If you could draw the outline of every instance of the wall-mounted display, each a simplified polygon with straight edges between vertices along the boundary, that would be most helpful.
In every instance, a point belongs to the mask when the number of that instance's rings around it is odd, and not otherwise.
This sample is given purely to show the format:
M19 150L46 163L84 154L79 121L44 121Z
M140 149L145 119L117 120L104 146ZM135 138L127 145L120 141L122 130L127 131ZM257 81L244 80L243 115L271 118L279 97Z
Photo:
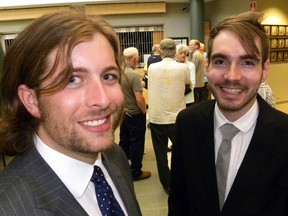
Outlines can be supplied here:
M273 62L279 62L288 61L288 25L265 25L267 24L263 25L267 36L268 34L270 41L270 61Z

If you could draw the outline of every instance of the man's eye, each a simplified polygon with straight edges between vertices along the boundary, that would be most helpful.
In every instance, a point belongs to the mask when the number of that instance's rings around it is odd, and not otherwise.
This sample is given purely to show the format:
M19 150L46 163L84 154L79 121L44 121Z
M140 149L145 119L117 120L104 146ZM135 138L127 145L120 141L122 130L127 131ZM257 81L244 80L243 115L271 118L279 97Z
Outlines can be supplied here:
M72 76L69 81L69 83L74 83L72 84L79 83L81 79L80 78L76 76Z
M118 78L119 77L113 74L106 74L103 76L103 80L109 80L107 81L113 80L117 80Z
M224 61L220 59L217 59L213 61L213 64L218 65L223 65L225 62Z
M256 62L252 60L246 60L246 62L245 60L243 64L246 66L252 66L256 65Z

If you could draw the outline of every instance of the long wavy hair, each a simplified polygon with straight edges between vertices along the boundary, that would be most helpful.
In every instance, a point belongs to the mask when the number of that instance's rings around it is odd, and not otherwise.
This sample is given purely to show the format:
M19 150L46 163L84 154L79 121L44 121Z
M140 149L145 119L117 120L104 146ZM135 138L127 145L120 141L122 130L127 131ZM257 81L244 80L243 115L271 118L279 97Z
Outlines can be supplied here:
M105 21L99 17L94 18L81 14L68 11L60 11L44 15L36 20L19 34L8 50L4 58L3 72L0 82L0 96L1 100L0 119L0 149L6 154L11 156L20 154L28 149L33 143L33 136L39 124L40 120L32 116L26 109L18 97L18 86L24 84L35 91L38 98L42 94L52 94L62 89L67 85L72 74L72 67L71 52L76 45L84 41L88 41L92 39L95 33L99 33L105 36L109 42L114 52L116 63L120 72L122 63L121 56L121 51L118 36L110 25ZM60 62L65 64L64 68L50 85L42 87L41 84L55 73L56 69ZM56 52L56 58L51 67L51 62L48 62L51 52Z

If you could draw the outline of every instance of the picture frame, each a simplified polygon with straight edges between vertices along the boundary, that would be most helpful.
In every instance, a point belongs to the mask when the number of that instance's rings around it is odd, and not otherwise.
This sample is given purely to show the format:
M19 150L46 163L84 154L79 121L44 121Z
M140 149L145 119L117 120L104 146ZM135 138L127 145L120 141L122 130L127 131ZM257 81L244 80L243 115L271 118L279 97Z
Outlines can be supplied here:
M287 37L288 35L288 26L286 26L286 31L285 29L286 35Z
M264 27L266 34L266 35L270 36L270 26L267 25L265 26Z
M277 54L277 60L278 62L283 61L283 51L278 51Z
M273 25L272 27L271 25L271 35L273 36L277 36L278 34L278 26Z
M277 48L284 48L285 44L285 40L283 39L278 39L278 43Z
M188 46L189 44L189 42L188 37L169 37L174 40L176 45L180 44L184 44Z
M288 48L288 38L286 38L285 41L285 48Z
M283 58L284 61L288 61L288 50L286 51L284 51Z
M285 26L279 26L279 27L278 31L279 29L278 34L280 36L284 36L285 34L285 30L286 32Z
M277 58L277 52L275 51L271 51L270 54L270 60L271 62L275 62Z
M271 39L270 42L270 48L277 48L278 42L278 40L276 39Z

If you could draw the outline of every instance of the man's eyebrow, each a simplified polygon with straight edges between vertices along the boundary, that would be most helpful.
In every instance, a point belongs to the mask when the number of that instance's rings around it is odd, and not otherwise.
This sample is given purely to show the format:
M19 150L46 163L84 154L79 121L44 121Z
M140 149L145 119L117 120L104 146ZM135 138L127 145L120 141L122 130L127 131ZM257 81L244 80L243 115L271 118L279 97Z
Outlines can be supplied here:
M228 58L228 56L221 53L215 53L211 55L211 59L220 58Z
M101 69L101 70L105 72L108 71L114 70L119 72L120 74L120 72L119 68L115 65L116 66L110 65L112 66L108 66ZM88 70L84 67L73 67L72 70L74 72L88 72Z
M251 54L246 54L248 55L244 55L240 57L241 60L250 59L254 60L258 62L260 61L260 58L258 56Z
M257 61L260 61L260 58L258 56L251 54L247 54L240 56L240 58L241 60L250 59ZM211 59L220 58L227 59L228 57L229 56L221 53L216 53L211 55Z

